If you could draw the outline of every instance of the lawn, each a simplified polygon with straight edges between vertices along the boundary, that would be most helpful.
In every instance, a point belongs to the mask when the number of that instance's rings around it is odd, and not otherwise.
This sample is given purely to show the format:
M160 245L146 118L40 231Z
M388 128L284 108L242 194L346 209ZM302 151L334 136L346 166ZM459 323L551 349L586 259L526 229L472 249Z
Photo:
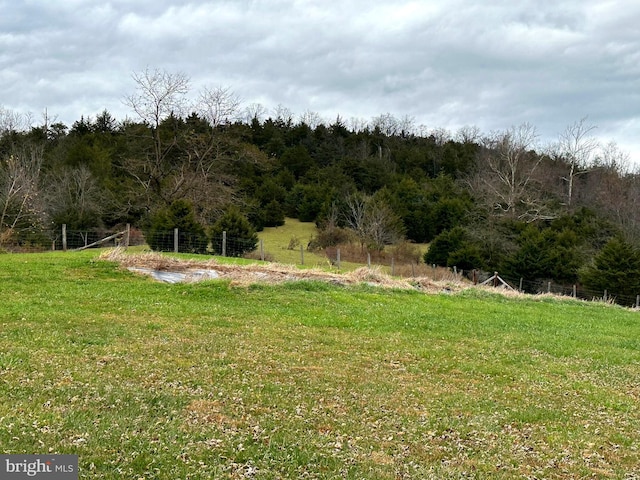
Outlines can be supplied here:
M437 295L380 289L370 286L348 287L312 282L236 287L222 281L170 286L122 270L114 263L98 260L95 252L0 255L0 450L4 453L62 453L79 455L81 479L231 479L566 478L638 478L640 474L640 318L637 312L614 306L541 297L509 298L479 290Z

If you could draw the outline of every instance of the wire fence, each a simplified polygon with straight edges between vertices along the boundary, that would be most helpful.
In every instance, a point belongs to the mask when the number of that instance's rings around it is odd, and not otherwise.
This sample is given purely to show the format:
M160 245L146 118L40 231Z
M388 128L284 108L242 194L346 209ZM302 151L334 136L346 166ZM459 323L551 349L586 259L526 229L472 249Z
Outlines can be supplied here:
M244 257L270 262L278 255L269 250L270 246L261 240L236 238L222 234L209 237L205 235L196 235L178 230L150 232L145 236L141 230L127 226L121 230L96 229L84 231L68 230L64 226L60 229L32 231L23 231L10 235L6 233L0 237L0 252L41 252L55 250L79 250L95 247L138 246L147 245L156 251L180 253L206 254L233 257ZM424 264L419 255L405 252L397 256L384 252L370 252L332 247L320 252L331 266L340 269L343 263L365 264L369 267L381 267L393 276L406 277L427 277L436 280L452 281L466 279L476 284L486 282L497 276L497 272L485 272L476 270L464 271L454 268L445 268ZM607 289L600 291L588 288L580 284L562 284L549 279L529 279L500 276L501 284L495 281L494 285L530 294L551 294L587 300L614 303L640 309L640 294L622 293ZM300 244L296 264L305 264L305 247Z

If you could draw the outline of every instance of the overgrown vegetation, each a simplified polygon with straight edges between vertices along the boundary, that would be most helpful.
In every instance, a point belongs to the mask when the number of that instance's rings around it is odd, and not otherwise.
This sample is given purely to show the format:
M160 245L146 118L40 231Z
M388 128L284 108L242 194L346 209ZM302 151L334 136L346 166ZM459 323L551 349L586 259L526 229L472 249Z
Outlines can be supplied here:
M509 298L480 290L438 295L311 282L235 287L224 281L177 285L161 284L119 268L115 263L97 260L93 252L0 255L0 288L6 301L0 303L0 443L3 453L63 453L79 455L81 479L161 478L254 478L258 479L339 478L633 478L640 475L639 441L640 327L636 312L609 305L557 300L549 297Z

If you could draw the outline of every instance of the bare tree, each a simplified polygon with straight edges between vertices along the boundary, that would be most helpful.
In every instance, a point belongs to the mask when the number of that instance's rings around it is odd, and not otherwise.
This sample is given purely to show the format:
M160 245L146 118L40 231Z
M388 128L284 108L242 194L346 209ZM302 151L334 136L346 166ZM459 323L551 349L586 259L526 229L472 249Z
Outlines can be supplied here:
M96 226L96 219L100 218L105 209L106 198L88 167L83 164L78 167L63 169L51 175L46 182L50 186L45 195L49 215L62 223L70 224L75 228L87 228Z
M136 92L125 97L124 103L134 111L142 121L157 129L161 122L171 114L181 115L186 104L186 97L190 87L190 80L184 73L172 73L156 69L152 71L147 68L142 72L131 74L136 86Z
M345 200L345 207L344 218L347 225L354 233L360 242L362 251L366 245L381 251L385 245L394 243L404 238L404 227L401 220L386 203L373 197L361 194L351 194Z
M360 241L363 250L366 242L366 213L368 198L367 196L360 194L349 194L345 200L345 208L344 217L346 225L352 230Z
M429 132L429 136L433 137L435 139L435 143L439 146L443 145L451 139L451 132L444 128L434 128Z
M300 117L300 122L305 124L313 130L320 125L325 123L324 119L316 112L310 110L306 110Z
M462 127L456 132L455 137L458 142L463 143L478 143L481 139L481 135L479 127L475 126L467 126Z
M0 105L0 137L9 132L18 132L27 130L31 124L31 114L22 114L5 108Z
M628 154L620 149L614 142L610 142L594 155L593 163L586 178L585 188L589 191L590 200L595 203L608 218L615 220L630 241L637 239L640 234L640 175L633 173L630 167Z
M246 123L249 124L255 119L260 123L262 123L264 119L267 114L267 110L262 104L258 103L252 103L245 107L245 113L244 117Z
M580 120L569 126L560 136L556 149L556 157L567 164L569 171L567 175L563 179L567 185L567 205L571 207L574 196L574 190L576 177L585 173L592 162L593 156L599 145L597 140L591 135L596 127L586 123L586 116Z
M290 109L280 104L274 109L274 113L277 121L281 122L284 126L291 126L293 122L293 113Z
M366 119L355 117L351 117L349 120L348 124L348 128L353 131L353 132L358 133L365 131L368 127L368 123Z
M385 202L374 199L368 202L365 221L366 237L371 247L381 252L384 246L396 243L404 238L405 230L402 221Z
M630 169L630 159L628 153L620 149L620 148L615 141L610 141L599 149L599 150L594 157L594 166L615 171L622 175L629 173Z
M127 170L143 187L148 194L153 193L159 196L163 180L173 168L165 161L177 145L177 139L173 136L163 136L160 131L161 123L172 115L180 115L187 103L186 96L189 90L189 78L181 73L171 73L164 71L147 69L142 72L133 74L132 78L136 84L136 92L126 97L123 102L133 110L148 129L148 133L152 146L148 155L129 159Z
M532 125L525 123L517 127L513 127L506 131L493 134L484 140L479 169L472 182L472 186L478 196L485 199L494 211L501 215L513 216L528 220L545 217L544 204L537 186L538 168L543 158L534 151L538 136L536 129Z
M371 123L372 127L379 130L383 134L386 136L396 136L399 132L399 121L390 113L386 113L379 116L372 118Z
M29 143L13 149L13 153L0 161L0 243L7 240L15 233L20 233L20 229L27 229L35 227L41 222L43 211L39 191L39 180L44 154L43 144L35 143Z
M210 124L214 128L226 124L232 123L239 118L241 102L240 97L233 92L230 87L219 87L205 87L200 93L197 105L197 109Z
M401 136L405 137L409 137L416 134L415 117L404 115L398 122L398 126Z

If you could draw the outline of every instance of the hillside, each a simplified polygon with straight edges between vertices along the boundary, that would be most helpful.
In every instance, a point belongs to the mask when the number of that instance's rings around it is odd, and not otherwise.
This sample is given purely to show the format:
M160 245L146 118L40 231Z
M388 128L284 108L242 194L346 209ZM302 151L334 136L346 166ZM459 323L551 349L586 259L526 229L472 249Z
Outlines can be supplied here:
M289 229L284 220L318 224L313 251L306 251L310 266L324 261L316 252L357 249L361 256L380 254L390 248L406 252L407 246L431 244L429 252L413 255L407 263L499 273L530 292L577 287L587 298L603 296L604 291L625 305L633 304L640 293L640 175L627 167L624 154L614 144L600 145L592 136L595 127L582 120L567 128L556 145L538 145L536 127L526 123L503 131L484 133L469 127L456 132L417 129L387 114L364 124L350 125L338 117L332 124L308 124L288 118L256 118L212 124L204 111L186 112L181 116L161 103L174 97L161 90L170 86L147 79L148 85L139 84L141 97L165 113L150 123L142 119L118 121L105 110L93 118L81 118L70 126L58 123L21 130L0 129L0 251L46 250L60 245L63 226L72 249L132 226L154 250L174 250L174 228L180 229L184 253L222 252L223 232L227 233L232 256L256 251L258 234L266 229ZM308 246L308 234L287 238L287 246L267 253L290 264L305 253L295 249Z

